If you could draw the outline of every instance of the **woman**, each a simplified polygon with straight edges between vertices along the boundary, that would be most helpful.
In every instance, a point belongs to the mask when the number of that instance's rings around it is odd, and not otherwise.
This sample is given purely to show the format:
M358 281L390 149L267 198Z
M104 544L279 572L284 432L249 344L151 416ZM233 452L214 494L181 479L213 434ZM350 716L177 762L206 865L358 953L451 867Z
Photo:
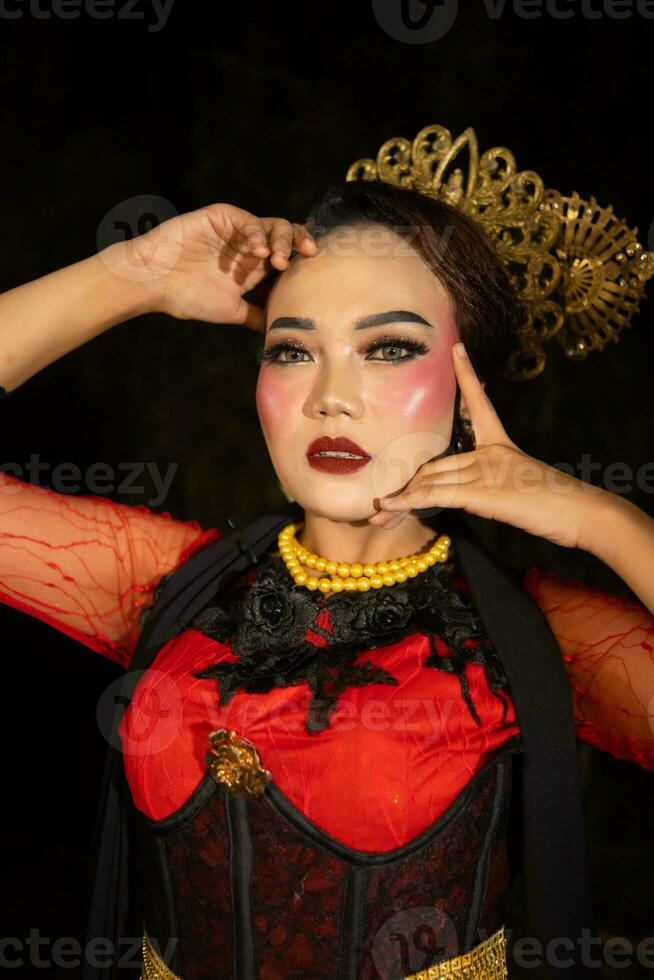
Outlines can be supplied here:
M522 756L526 934L555 944L536 960L514 947L508 960L538 976L581 976L598 966L580 955L580 929L591 926L578 792L571 754L573 733L615 755L654 770L652 633L654 601L654 521L623 498L593 488L524 454L509 438L482 387L505 363L514 342L517 308L506 271L484 234L459 210L406 189L348 183L328 193L303 226L220 203L176 218L151 232L0 296L0 380L9 392L56 358L118 322L147 311L256 328L265 336L256 396L259 415L274 468L298 516L227 585L205 601L188 625L164 644L141 677L119 727L129 794L134 885L128 921L143 924L143 977L309 977L506 976L504 899L509 883L511 764ZM128 668L153 605L153 594L222 541L222 531L91 496L71 498L4 475L0 497L0 597ZM636 604L530 568L522 586L500 571L455 511L507 522L565 547L587 549L615 570L640 599ZM263 311L243 298L272 270L276 278Z

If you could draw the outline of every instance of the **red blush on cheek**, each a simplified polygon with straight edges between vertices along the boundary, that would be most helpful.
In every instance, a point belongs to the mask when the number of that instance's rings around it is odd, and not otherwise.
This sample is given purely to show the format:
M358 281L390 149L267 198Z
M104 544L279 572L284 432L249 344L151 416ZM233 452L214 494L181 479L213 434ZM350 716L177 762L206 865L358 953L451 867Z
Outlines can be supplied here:
M255 399L260 422L265 431L278 431L283 427L288 427L288 421L296 412L298 394L290 385L281 383L273 378L270 373L263 370L258 376Z
M388 368L387 372L390 376L388 385L383 385L383 399L389 414L407 419L414 419L421 424L437 421L447 416L451 411L456 391L456 380L451 362L448 366L443 354L432 357L425 357L418 359L410 365Z

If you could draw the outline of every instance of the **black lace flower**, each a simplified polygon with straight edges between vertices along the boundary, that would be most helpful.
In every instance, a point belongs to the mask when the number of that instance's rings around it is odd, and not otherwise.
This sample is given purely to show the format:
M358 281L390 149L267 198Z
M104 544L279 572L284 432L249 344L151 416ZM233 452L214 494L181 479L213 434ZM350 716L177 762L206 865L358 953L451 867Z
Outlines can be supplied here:
M290 649L303 638L316 613L315 605L307 591L292 591L281 581L272 568L258 576L250 587L242 602L236 630L231 640L233 652L249 656L264 652L268 654Z
M361 593L347 593L339 595L337 599L329 608L335 613L331 616L333 642L348 642L357 637L362 645L377 646L391 642L390 638L403 633L415 612L408 590L389 591L377 590L366 595L363 603Z
M397 584L390 590L372 590L366 593L342 593L327 597L319 592L311 592L293 583L281 558L275 555L260 565L254 583L247 585L244 578L220 596L220 604L211 605L196 617L191 625L215 639L229 643L239 661L211 665L193 676L217 681L220 705L226 705L238 690L259 694L281 687L307 682L312 693L306 725L310 733L324 729L341 693L349 687L377 683L398 684L396 677L368 662L357 664L355 660L369 649L392 644L411 634L427 635L431 651L424 665L459 677L464 700L477 725L483 725L471 700L465 669L469 662L484 666L490 689L503 702L505 716L509 705L499 690L508 685L499 656L484 632L472 603L454 584L459 574L455 561L433 567L417 577ZM436 647L436 636L445 642L449 653L443 656ZM330 628L318 624L319 615L327 609ZM316 635L326 639L328 647L316 644Z

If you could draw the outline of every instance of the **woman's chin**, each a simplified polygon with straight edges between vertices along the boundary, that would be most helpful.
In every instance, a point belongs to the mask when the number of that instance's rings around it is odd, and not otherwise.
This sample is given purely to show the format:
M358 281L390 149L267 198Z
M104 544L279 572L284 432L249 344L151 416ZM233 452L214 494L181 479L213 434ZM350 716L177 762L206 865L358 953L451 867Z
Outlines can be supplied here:
M298 490L298 494L294 494L296 501L305 512L317 517L325 518L337 522L366 522L377 513L371 498L363 500L359 497L323 493L311 494Z

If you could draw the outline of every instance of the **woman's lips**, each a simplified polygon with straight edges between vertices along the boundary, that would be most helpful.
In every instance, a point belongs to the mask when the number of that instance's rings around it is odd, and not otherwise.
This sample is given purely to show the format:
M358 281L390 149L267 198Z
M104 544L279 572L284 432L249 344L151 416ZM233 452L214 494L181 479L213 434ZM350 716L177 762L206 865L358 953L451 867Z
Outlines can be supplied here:
M344 437L331 438L327 437L322 437L313 441L308 448L306 454L309 465L313 468L323 472L342 474L352 473L361 469L370 461L370 457L362 448L352 441Z
M357 471L363 468L369 462L370 457L357 458L353 457L339 456L317 455L313 454L307 456L309 464L312 468L323 472L339 474L349 474Z

